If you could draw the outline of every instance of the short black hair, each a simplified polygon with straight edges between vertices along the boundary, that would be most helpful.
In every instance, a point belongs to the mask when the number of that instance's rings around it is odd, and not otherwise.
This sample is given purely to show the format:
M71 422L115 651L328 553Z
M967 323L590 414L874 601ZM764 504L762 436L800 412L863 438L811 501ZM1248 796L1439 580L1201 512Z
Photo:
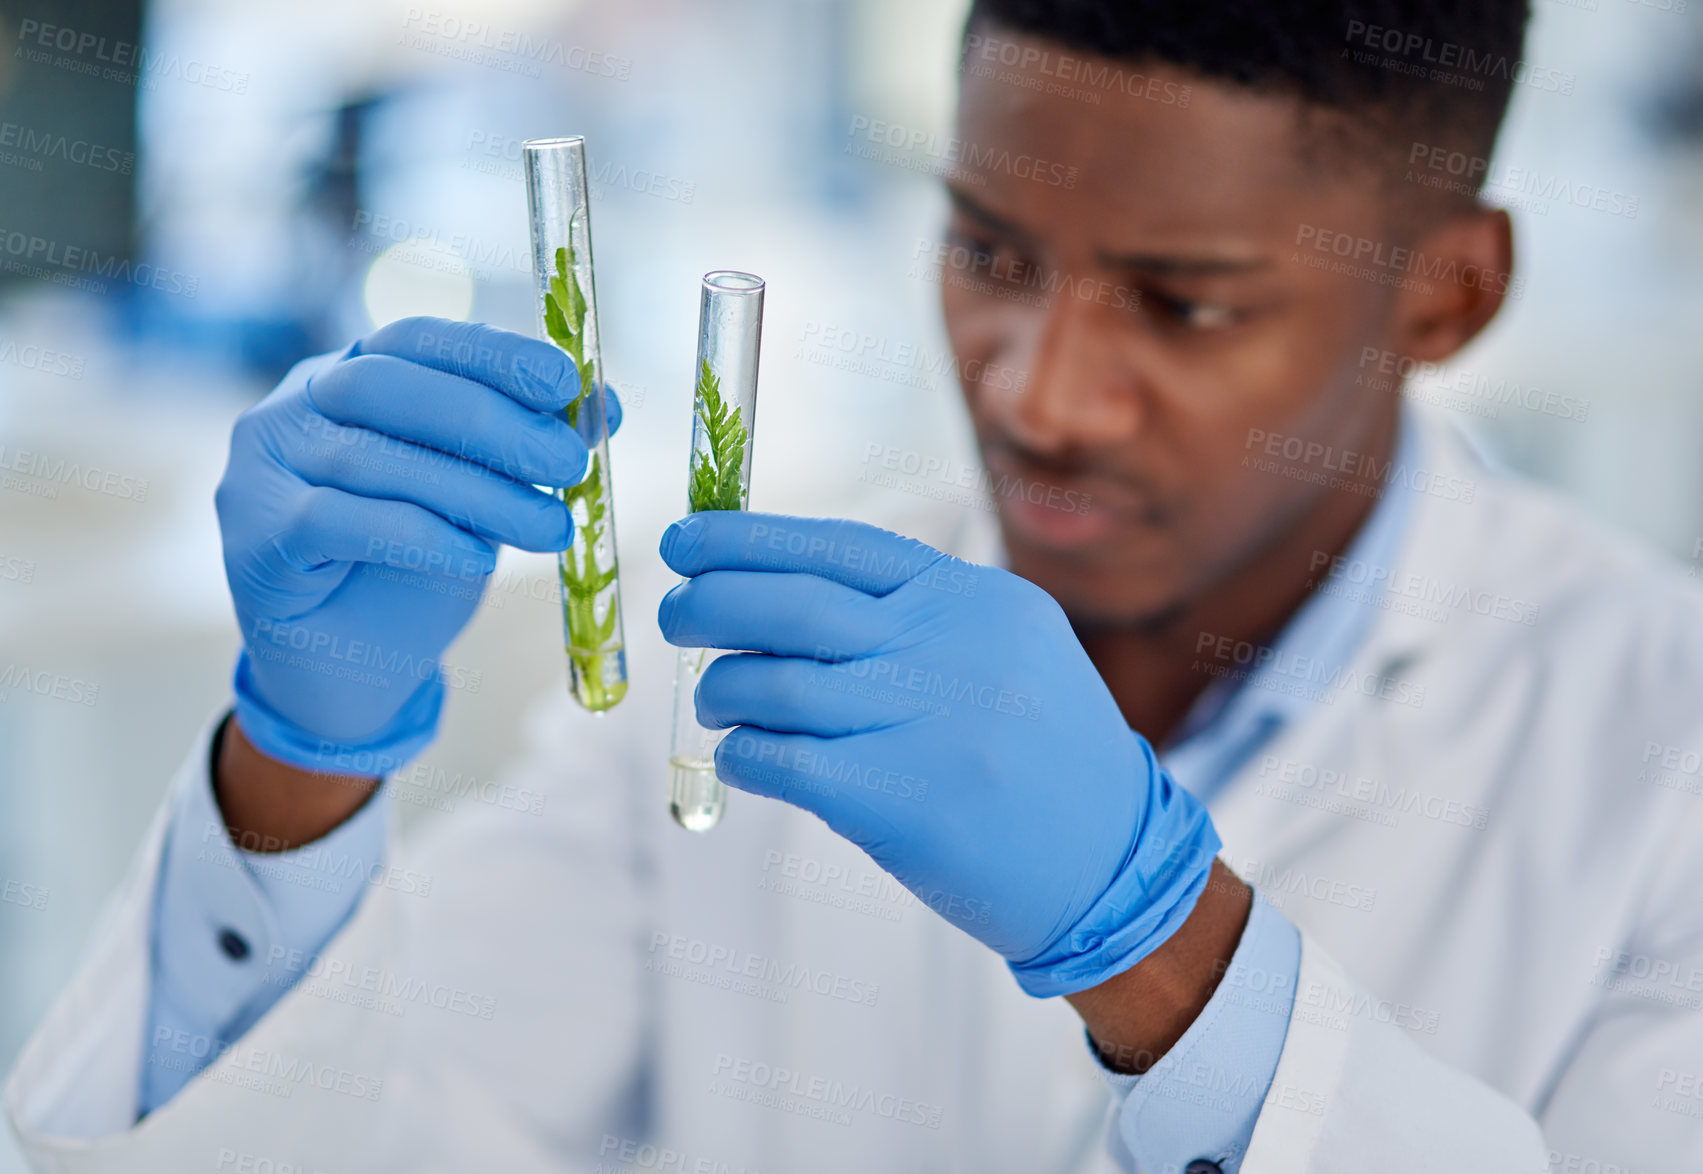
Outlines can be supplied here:
M1240 87L1295 96L1307 104L1341 113L1402 153L1422 141L1488 159L1516 81L1539 82L1521 55L1530 11L1529 0L975 0L965 31L985 22L1119 61L1167 64Z

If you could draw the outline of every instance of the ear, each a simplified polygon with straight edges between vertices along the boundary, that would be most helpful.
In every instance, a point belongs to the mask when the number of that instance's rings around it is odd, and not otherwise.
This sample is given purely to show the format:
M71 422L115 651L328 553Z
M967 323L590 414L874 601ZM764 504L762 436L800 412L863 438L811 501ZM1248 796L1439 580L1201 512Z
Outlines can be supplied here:
M1394 310L1392 349L1424 362L1442 362L1463 348L1485 328L1511 293L1517 295L1519 282L1513 275L1512 224L1505 210L1479 208L1441 222L1415 239L1411 280L1400 289Z

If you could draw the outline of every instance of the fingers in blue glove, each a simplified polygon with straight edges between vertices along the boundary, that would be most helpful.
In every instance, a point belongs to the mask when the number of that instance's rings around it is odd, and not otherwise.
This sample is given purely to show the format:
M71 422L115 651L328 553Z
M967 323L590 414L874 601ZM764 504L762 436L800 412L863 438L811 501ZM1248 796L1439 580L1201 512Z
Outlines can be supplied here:
M881 600L840 583L806 574L785 574L735 570L705 571L672 589L659 604L658 621L666 640L678 646L747 650L782 655L838 659L858 655L882 646L897 629Z
M271 540L279 555L298 571L308 571L328 562L368 562L463 579L490 573L496 565L496 552L489 543L455 526L433 512L412 503L368 498L326 486L303 491L288 525Z
M565 353L548 342L484 324L414 316L389 323L361 339L350 349L349 358L361 355L389 356L482 384L537 412L555 412L580 395L578 370Z
M781 800L818 816L831 828L881 861L903 836L902 823L885 810L891 804L923 801L928 795L928 781L884 766L881 750L864 736L834 738L737 728L718 744L715 755L717 776L727 784L747 793Z
M881 658L832 663L812 659L739 653L716 659L704 672L695 694L697 720L708 729L721 729L742 725L761 726L764 731L807 734L828 738L881 729L915 720L931 711L927 697L914 689L894 688L882 678L883 670L892 670L895 662Z
M365 497L408 501L430 510L455 525L494 542L534 551L559 551L570 545L575 529L570 509L561 500L484 466L448 454L360 428L327 423L320 437L308 442L287 459L292 470L309 485L334 488Z
M565 421L527 407L481 383L381 354L351 358L315 373L304 387L309 406L330 423L367 429L481 464L517 481L548 485L573 485L585 475L589 458L585 441ZM304 437L309 444L322 438Z
M623 417L623 408L615 389L605 384L603 390L607 432L611 437L618 431ZM579 412L575 426L582 441L589 447L595 444L597 438L592 435L593 418L591 412Z
M660 550L665 562L680 575L693 576L712 570L783 572L812 575L846 585L873 596L883 596L916 579L927 577L947 556L925 544L864 523L842 519L813 519L743 511L699 511L671 524L663 534Z
M604 386L605 400L605 409L608 433L612 436L618 431L624 418L624 409L623 404L615 388L606 384Z
M555 346L537 339L484 324L416 316L390 323L355 343L344 356L387 355L485 385L540 413L559 411L581 395L578 368ZM609 435L618 432L624 417L623 405L614 388L604 385L604 407ZM589 444L590 413L579 413L581 438Z

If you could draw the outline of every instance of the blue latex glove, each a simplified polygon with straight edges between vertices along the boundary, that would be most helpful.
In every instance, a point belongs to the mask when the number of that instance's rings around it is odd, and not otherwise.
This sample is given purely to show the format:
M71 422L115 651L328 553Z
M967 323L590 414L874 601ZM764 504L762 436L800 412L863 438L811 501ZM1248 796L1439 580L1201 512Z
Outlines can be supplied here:
M818 815L931 907L1005 957L1022 988L1036 997L1066 994L1093 987L1139 962L1180 927L1203 889L1220 842L1203 806L1162 772L1147 742L1130 729L1056 601L1031 583L1000 569L965 563L910 539L860 523L740 512L700 512L669 526L660 548L669 566L689 578L664 597L658 616L664 635L673 644L751 651L714 660L695 694L699 721L711 728L734 727L716 751L717 775L734 788L787 801Z
M390 773L423 749L434 736L445 692L438 658L474 614L501 542L539 552L570 546L574 525L567 505L534 487L577 484L590 464L585 438L555 413L580 394L578 371L565 354L548 343L484 325L416 317L386 325L343 350L299 362L265 399L240 415L233 428L229 462L216 494L226 571L245 645L234 674L237 717L250 740L268 755L305 767L373 775ZM619 423L619 403L611 393L606 400L612 427Z

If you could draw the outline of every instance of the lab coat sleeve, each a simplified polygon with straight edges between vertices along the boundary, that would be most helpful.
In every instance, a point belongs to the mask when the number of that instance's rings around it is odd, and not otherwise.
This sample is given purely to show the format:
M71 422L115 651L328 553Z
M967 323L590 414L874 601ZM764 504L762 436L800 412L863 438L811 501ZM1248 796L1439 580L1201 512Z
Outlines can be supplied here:
M1257 893L1246 927L1220 984L1198 1018L1170 1050L1143 1076L1106 1072L1107 1081L1121 1101L1118 1124L1124 1151L1113 1140L1112 1155L1125 1170L1180 1170L1198 1157L1216 1161L1225 1174L1237 1174L1275 1073L1284 1042L1300 955L1299 934L1291 923Z
M1478 1080L1433 1058L1393 1023L1379 1020L1377 999L1353 981L1313 938L1303 931L1300 968L1287 1038L1241 1168L1248 1174L1358 1174L1369 1169L1389 1174L1545 1174L1549 1168L1544 1140L1536 1121L1513 1101Z
M184 771L167 828L152 918L149 1010L139 1108L144 1115L170 1100L221 1047L241 1036L298 980L311 961L356 908L369 882L382 878L389 790L383 789L338 828L316 842L292 851L256 854L232 843L211 787L211 759L217 756L217 732L206 771Z
M416 843L391 842L382 872L296 984L158 1110L137 1121L149 1002L150 924L170 806L158 813L128 875L102 915L74 974L20 1055L4 1087L8 1116L30 1168L45 1174L292 1168L306 1170L592 1169L604 1134L619 1129L641 1067L642 932L627 789L605 742L568 712L565 700L530 716L526 750L514 767L493 778L443 783L469 797ZM190 752L172 793L205 780L212 722ZM519 795L548 799L513 811L500 799Z

